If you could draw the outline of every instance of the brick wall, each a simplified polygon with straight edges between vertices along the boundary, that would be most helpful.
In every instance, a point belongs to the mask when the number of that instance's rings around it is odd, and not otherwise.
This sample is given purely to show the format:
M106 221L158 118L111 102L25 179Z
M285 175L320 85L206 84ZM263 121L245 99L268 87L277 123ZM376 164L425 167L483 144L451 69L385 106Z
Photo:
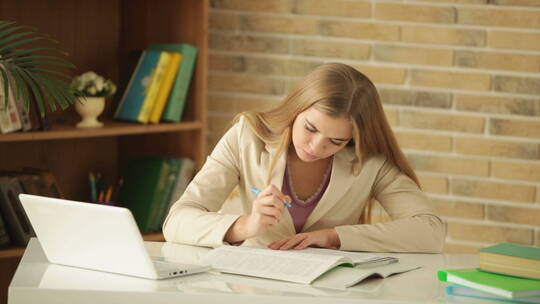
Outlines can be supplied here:
M446 252L474 252L477 248L503 241L540 246L540 0L442 0L438 1L282 0L212 0L210 12L210 58L209 95L210 147L214 146L235 113L250 108L260 109L273 106L307 73L322 62L337 61L349 64L368 75L378 87L389 119L403 149L419 175L424 188L448 224ZM384 219L383 211L377 210L376 217Z

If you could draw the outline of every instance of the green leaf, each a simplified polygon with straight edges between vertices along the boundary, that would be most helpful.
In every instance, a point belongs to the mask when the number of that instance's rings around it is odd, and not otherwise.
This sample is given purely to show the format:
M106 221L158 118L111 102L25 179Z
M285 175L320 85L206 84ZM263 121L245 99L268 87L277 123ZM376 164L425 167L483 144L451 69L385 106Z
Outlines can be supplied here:
M24 69L18 69L21 75L25 82L30 88L38 106L42 119L45 115L45 108L44 103L39 87L34 84L33 80L29 77ZM52 102L53 107L51 107L52 110L56 108L54 104L54 102Z
M67 98L61 93L59 88L53 84L53 82L39 74L35 74L36 80L39 80L39 82L43 83L45 88L51 93L59 104L62 109L64 109L68 107L69 106L69 102Z
M33 30L29 27L25 26L16 26L9 28L0 31L0 38L2 38L9 35L14 32L21 29L26 29ZM31 33L36 33L32 31Z
M7 60L12 58L26 56L33 53L45 51L54 51L59 53L63 55L64 56L68 56L67 52L65 52L59 49L55 48L31 48L29 49L17 49L10 52L2 56L2 59Z
M6 72L3 68L0 68L0 73L2 74L4 91L4 106L6 109L8 105L9 95L9 80L8 76Z
M0 21L0 30L1 30L10 26L14 24L16 24L16 22L12 21Z
M23 37L36 35L36 33L34 32L20 32L22 33L11 34L13 35L6 37L8 38L0 39L0 44L2 44L3 45L15 40L15 41L18 40Z
M21 96L22 95L23 100L25 103L25 110L29 113L30 101L28 89L26 85L20 76L17 72L14 71L10 73L13 77L15 81L17 89L17 96Z
M31 38L16 42L6 45L1 48L0 49L0 55L2 55L6 52L11 50L22 45L35 41L42 40L48 40L53 41L53 40L48 38L42 37L33 37L35 38Z
M47 65L51 65L62 66L70 68L74 68L76 67L72 64L68 62L56 61L35 61L31 62L27 62L18 64L19 67L30 67Z
M72 78L73 77L69 75L59 71L49 70L41 68L27 68L28 71L36 72L40 72L44 74L50 74L58 76L63 78L67 80L67 81L71 81Z

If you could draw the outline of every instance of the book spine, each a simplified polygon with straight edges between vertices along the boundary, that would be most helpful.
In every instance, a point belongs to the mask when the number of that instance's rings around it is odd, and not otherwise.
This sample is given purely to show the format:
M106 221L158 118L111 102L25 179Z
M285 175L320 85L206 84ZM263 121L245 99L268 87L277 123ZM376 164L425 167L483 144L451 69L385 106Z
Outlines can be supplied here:
M159 123L167 102L169 96L171 91L172 86L177 74L181 62L182 54L175 52L171 52L171 58L164 75L162 84L157 95L155 104L150 115L149 123Z
M10 83L10 91L11 93L10 98L13 98L18 111L23 131L29 131L32 129L32 125L30 117L29 109L26 105L24 99L20 96L14 96L20 93L16 91L15 84L15 80L12 75L8 75Z
M15 98L13 98L13 93L9 87L9 96L7 96L7 104L6 101L6 96L4 96L4 91L1 87L0 100L0 132L5 133L9 133L17 131L22 129L21 119L15 102Z
M174 122L180 122L182 117L183 111L188 93L197 55L197 48L193 46L185 44L182 44L182 52L183 58L172 90L164 112L162 118L163 121Z
M162 165L158 179L154 182L155 186L152 190L153 192L151 201L149 202L150 204L149 216L146 221L142 232L154 232L155 221L157 220L157 213L158 215L160 201L164 200L165 190L169 177L169 173L171 170L171 166L167 159L162 159Z
M139 111L138 120L139 121L146 124L149 121L150 115L155 104L157 96L160 90L165 72L170 61L171 55L167 52L161 52L157 65L153 73L151 83L149 87L140 112Z
M165 214L167 213L167 209L173 188L177 179L180 167L180 160L176 159L169 159L169 163L171 169L167 178L165 188L163 192L163 196L160 199L159 204L157 207L156 217L154 219L152 226L152 231L161 231L161 227L164 219Z
M148 91L148 88L151 82L152 71L156 68L160 55L160 51L144 51L140 57L136 67L132 75L129 83L124 93L120 103L114 116L117 119L140 122L138 118Z
M0 214L0 248L6 247L10 245L11 244L11 240L7 230L5 222L2 216L2 214Z
M17 195L23 192L19 182L15 177L0 177L0 211L5 217L8 233L9 231L11 237L16 244L22 246L26 246L31 236L35 235L29 221L19 200Z

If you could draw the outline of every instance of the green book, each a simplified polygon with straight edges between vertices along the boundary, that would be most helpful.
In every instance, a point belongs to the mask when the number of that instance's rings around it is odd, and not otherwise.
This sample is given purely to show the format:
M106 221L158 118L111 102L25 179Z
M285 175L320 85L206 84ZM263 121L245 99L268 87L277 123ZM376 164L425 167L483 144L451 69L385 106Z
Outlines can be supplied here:
M169 162L165 159L161 158L145 158L141 159L136 159L129 162L124 178L124 182L120 194L120 202L132 212L139 227L142 233L146 233L151 232L151 221L158 211L157 207L165 187L170 168Z
M183 111L188 93L193 72L198 51L197 47L186 43L168 43L166 44L152 44L147 48L150 50L155 50L181 53L182 57L181 62L164 110L160 121L173 122L181 122Z
M166 178L164 189L161 193L159 199L159 203L156 208L155 216L151 220L151 232L161 232L161 227L165 216L168 210L168 205L173 187L175 184L178 173L180 166L180 160L178 159L172 158L168 160L170 169Z
M521 245L510 243L500 243L493 246L483 248L479 250L479 268L482 270L503 274L533 279L540 279L540 248L525 245Z
M493 246L483 248L478 251L504 255L511 256L519 257L527 259L536 260L540 261L540 247L535 247L510 243L500 243Z
M464 270L438 270L438 277L439 281L453 283L507 298L512 299L524 297L540 296L540 280L527 279L487 272L476 269L466 269Z

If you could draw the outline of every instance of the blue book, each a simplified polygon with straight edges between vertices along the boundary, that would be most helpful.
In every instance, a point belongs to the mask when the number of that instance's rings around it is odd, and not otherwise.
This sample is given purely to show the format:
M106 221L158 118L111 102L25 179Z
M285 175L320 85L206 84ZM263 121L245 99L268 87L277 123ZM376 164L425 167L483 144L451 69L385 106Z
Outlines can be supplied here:
M452 298L452 302L462 303L514 303L523 304L536 303L540 303L540 297L535 297L515 299L510 299L477 290L455 284L447 285L445 289L448 296L457 297L464 297L459 299ZM479 299L475 302L474 299ZM463 301L458 301L460 299Z
M141 55L118 107L114 116L115 119L125 120L139 122L139 114L143 106L145 98L148 92L148 88L151 83L153 72L157 65L161 52L153 50L146 50Z

